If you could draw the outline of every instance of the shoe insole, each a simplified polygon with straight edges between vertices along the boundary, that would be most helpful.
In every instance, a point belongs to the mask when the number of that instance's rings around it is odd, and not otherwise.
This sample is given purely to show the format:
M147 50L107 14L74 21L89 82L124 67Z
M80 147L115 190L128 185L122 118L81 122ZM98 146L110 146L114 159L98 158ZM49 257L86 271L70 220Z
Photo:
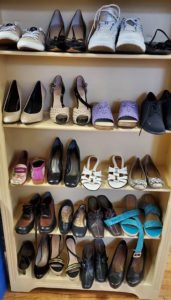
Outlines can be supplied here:
M85 212L83 210L79 210L79 211L73 223L73 225L77 226L78 227L85 227L86 223L85 225Z
M36 266L41 267L45 266L47 264L49 257L49 251L47 239L42 239L40 242L38 249L38 254L37 252L36 260L35 262Z
M69 256L69 261L68 265L74 264L79 262L78 261L77 257L76 257L72 254L73 252L76 256L76 253L75 244L72 238L68 238L70 239L67 239L67 246L72 252L71 254L68 250Z
M145 180L144 174L143 173L140 167L138 165L134 167L131 175L132 179L135 180L140 179Z
M58 257L59 253L60 240L60 236L58 235L53 235L51 241L51 259L54 258Z
M57 154L54 156L53 157L51 161L51 169L52 173L60 173L59 164L59 155Z
M19 110L20 108L19 94L18 92L17 85L16 81L13 81L12 85L11 85L9 93L7 99L4 109L7 112L15 112Z
M80 40L84 39L83 32L83 27L82 29L81 25L77 24L79 25L74 24L76 25L72 25L68 34L68 39L72 40L74 36L76 40Z
M78 176L79 172L80 172L79 169L79 164L77 156L74 152L71 154L71 167L70 171L68 175L73 176Z
M40 112L40 111L42 107L42 100L41 87L40 82L38 82L35 87L33 91L25 108L24 111L30 114L36 113Z
M160 176L156 168L153 164L148 163L148 165L146 169L147 175L149 177L155 178L156 177L160 177Z
M125 249L120 248L116 250L116 253L112 263L112 272L115 272L120 273L124 271L125 260L126 258L126 254L124 250Z
M72 208L71 207L66 205L67 206L65 206L62 208L61 215L63 223L69 223L69 220L72 213Z

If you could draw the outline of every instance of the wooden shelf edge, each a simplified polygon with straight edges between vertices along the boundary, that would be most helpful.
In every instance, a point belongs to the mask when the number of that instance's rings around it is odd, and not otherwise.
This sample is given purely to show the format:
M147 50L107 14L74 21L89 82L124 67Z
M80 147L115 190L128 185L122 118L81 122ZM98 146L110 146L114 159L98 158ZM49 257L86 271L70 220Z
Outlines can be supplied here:
M51 52L38 52L20 51L4 50L0 50L0 56L8 56L29 57L34 57L39 58L37 57L56 58L68 58L97 59L107 59L132 60L171 60L171 54L167 55L158 55L138 54L113 54L85 53L71 53L55 52L57 53Z

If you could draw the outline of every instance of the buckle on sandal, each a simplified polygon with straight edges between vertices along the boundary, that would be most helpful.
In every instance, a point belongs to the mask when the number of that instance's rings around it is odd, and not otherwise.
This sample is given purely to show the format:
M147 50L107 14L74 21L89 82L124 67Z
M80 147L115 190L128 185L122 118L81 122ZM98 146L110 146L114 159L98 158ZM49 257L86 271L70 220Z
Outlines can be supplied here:
M136 258L140 258L142 253L140 252L134 252L133 257Z

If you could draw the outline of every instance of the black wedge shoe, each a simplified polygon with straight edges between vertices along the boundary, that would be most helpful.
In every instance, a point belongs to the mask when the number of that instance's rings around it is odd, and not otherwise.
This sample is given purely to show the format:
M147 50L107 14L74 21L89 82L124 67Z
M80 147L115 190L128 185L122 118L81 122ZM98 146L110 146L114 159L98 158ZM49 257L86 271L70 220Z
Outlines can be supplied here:
M56 138L53 144L49 160L48 166L47 179L49 184L58 184L62 179L62 172L63 166L62 168L63 152L63 145L60 140L59 138Z
M86 26L82 15L81 10L78 9L75 13L71 21L66 39L65 44L67 53L68 52L74 53L85 52L86 50Z
M72 140L68 147L67 151L66 168L65 167L64 181L65 185L69 187L76 187L80 181L81 172L80 171L80 151L76 141L74 140Z
M46 47L47 51L57 52L64 51L65 51L65 31L63 19L61 14L59 10L55 10L51 19L47 33L46 38Z

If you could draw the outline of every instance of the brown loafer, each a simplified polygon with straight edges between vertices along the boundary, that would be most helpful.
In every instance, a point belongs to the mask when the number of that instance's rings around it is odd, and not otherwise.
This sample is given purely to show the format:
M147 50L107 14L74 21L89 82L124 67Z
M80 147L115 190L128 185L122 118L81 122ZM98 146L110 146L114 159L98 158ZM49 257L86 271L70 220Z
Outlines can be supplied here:
M39 232L42 233L51 233L54 229L56 226L56 221L55 210L54 201L50 192L46 192L43 196L41 200L40 207L40 215L38 227L39 227Z

